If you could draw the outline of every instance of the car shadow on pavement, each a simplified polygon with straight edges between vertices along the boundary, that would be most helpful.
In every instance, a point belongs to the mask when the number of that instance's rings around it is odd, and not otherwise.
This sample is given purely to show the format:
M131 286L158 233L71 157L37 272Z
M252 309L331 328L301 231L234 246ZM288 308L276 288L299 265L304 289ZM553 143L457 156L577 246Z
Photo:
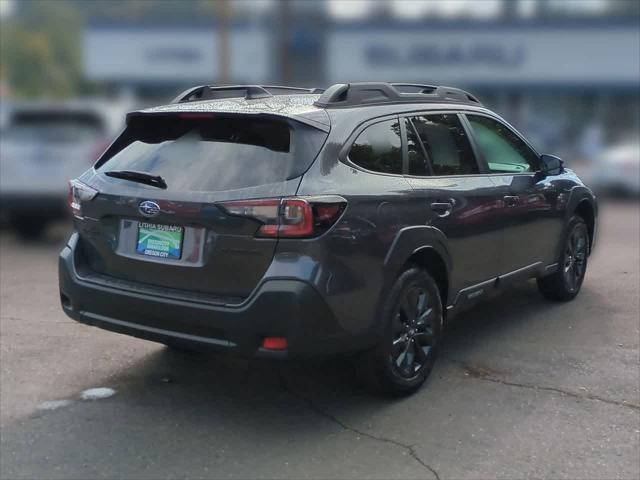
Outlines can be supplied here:
M191 409L210 409L220 402L232 402L235 409L246 409L244 414L251 418L257 402L264 408L269 405L277 409L283 398L289 397L289 402L308 403L308 399L331 400L338 396L343 399L345 408L359 408L358 404L375 409L416 397L398 400L373 395L362 386L353 368L353 355L321 360L283 362L245 359L212 354L182 352L159 346L157 350L105 381L118 390L120 396L125 396L159 406L189 404ZM427 383L417 396L429 394L434 378L448 370L455 361L484 365L483 348L490 344L495 354L496 349L507 348L510 337L517 341L548 326L550 322L559 322L572 305L547 301L538 293L534 283L530 282L510 290L500 297L480 304L471 310L461 314L448 324L441 348L441 357ZM584 296L595 292L583 292Z
M483 348L490 344L493 353L509 344L509 337L517 341L563 318L570 305L547 301L538 293L534 283L530 282L510 290L499 298L483 303L457 317L448 325L441 349L441 358L423 389L417 395L403 399L391 399L373 395L361 385L353 367L353 356L345 356L323 360L283 362L242 359L222 355L181 352L162 347L110 379L110 385L129 398L152 402L157 401L159 407L164 408L168 402L173 405L189 404L191 408L208 410L221 402L232 402L235 410L245 410L243 414L250 418L256 412L255 407L278 409L286 397L288 403L309 404L312 399L320 404L326 400L351 410L365 407L369 411L431 394L435 377L439 377L448 372L456 361L484 366ZM333 402L339 396L344 402Z

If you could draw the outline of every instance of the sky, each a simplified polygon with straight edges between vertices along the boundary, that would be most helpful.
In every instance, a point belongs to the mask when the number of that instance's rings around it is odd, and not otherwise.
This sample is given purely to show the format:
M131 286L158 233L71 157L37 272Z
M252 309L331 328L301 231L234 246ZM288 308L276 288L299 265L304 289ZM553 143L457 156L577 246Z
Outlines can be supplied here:
M502 8L503 0L389 0L390 7L393 15L399 18L411 18L424 15L445 16L455 16L463 14L474 18L489 18L497 16ZM376 8L381 3L376 0L328 0L329 13L336 18L352 19L360 18ZM548 0L552 7L568 11L578 11L598 13L604 10L609 2L615 0ZM534 11L537 0L520 0L518 4L518 12L523 16L530 16Z
M390 0L389 6L394 15L400 18L409 18L424 15L452 16L466 11L475 16L491 16L497 14L501 5L501 0L483 0L474 2L469 0L432 0L426 1L404 0ZM357 18L362 17L382 3L374 0L329 0L328 4L329 12L332 16L339 18Z
M335 18L356 19L365 16L379 5L388 3L393 15L401 19L409 19L425 15L432 16L454 16L463 15L475 18L490 18L498 15L504 0L388 0L388 2L381 2L377 0L327 0L327 7L330 15ZM596 13L601 12L605 9L608 3L616 0L547 0L553 6L568 11L579 11ZM271 7L276 0L240 0L240 4L252 10L260 10ZM537 0L519 0L518 7L518 12L525 17L532 14ZM16 0L0 0L0 17L8 16L13 12Z

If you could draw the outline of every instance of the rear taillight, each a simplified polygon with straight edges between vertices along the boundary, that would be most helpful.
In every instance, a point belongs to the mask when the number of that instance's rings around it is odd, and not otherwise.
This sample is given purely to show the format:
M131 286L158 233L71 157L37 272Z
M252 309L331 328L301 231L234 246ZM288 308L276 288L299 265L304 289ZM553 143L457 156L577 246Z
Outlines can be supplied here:
M314 235L314 219L312 207L305 199L283 199L281 204L278 233L278 237L309 237Z
M252 218L262 223L255 234L260 237L289 238L307 238L319 235L327 230L337 221L346 206L346 200L340 197L332 197L247 200L224 202L219 205L230 215Z
M82 216L82 202L90 201L99 193L94 189L76 180L69 180L68 203L72 213L75 216Z

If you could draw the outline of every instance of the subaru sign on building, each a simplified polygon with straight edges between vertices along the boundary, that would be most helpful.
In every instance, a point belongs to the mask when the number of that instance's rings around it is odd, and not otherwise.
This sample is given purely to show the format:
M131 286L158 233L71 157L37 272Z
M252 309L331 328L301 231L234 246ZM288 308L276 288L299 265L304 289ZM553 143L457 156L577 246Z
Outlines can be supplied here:
M625 86L637 85L640 80L640 31L636 24L626 23L505 23L440 23L417 24L337 24L328 34L326 52L327 83L374 79L476 85L597 86L601 84Z

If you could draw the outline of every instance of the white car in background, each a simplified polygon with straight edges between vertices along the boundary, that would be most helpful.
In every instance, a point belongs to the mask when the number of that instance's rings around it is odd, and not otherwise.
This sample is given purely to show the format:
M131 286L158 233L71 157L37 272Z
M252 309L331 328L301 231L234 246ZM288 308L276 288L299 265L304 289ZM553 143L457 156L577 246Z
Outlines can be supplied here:
M593 164L590 169L589 182L597 192L609 194L620 194L634 196L640 196L640 139L635 138L613 145L604 151L600 157L598 162Z
M34 238L42 234L50 220L63 217L67 214L66 199L68 192L68 180L75 177L87 169L105 149L123 126L123 113L130 109L130 105L122 105L100 101L85 101L78 100L64 103L13 103L4 113L5 117L0 135L0 216L14 227L21 236Z

